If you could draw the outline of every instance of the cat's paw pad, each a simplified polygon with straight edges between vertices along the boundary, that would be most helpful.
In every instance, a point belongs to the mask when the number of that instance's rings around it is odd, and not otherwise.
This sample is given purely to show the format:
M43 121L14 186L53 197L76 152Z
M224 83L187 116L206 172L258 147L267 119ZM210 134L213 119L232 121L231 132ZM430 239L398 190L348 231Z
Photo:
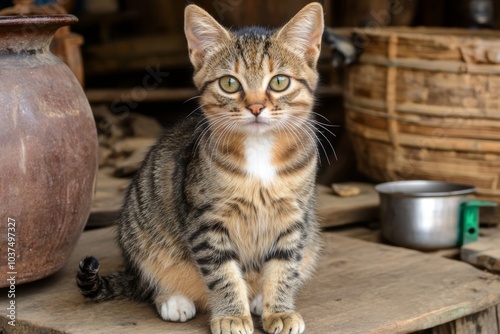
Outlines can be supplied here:
M219 316L221 317L216 317L211 320L211 334L252 334L254 330L252 321L251 317L247 316L240 317L228 316Z
M194 303L189 299L181 295L172 295L167 301L157 305L158 311L163 320L167 321L178 322L185 322L189 320L194 317L196 313L196 309Z
M303 333L305 329L305 325L301 315L296 312L289 312L285 313L278 313L263 317L263 327L266 332L272 334L299 334Z
M260 316L262 315L263 307L263 298L261 294L258 294L253 300L250 305L251 313L255 315Z

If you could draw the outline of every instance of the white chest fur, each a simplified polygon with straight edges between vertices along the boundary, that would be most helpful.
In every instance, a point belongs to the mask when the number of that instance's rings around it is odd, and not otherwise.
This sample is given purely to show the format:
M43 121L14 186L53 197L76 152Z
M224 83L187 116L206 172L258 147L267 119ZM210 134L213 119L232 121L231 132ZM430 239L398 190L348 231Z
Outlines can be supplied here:
M246 172L250 175L261 180L264 185L269 185L276 176L276 171L272 164L272 153L274 142L274 138L271 136L262 136L251 135L246 138L245 143Z

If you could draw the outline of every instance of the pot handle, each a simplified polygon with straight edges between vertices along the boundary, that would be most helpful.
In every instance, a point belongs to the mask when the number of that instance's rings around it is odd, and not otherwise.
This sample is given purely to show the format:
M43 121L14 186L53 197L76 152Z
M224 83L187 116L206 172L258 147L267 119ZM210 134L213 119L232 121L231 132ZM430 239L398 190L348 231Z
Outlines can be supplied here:
M478 240L479 234L479 207L493 207L497 206L497 203L488 201L472 200L467 200L461 204L460 213L460 222L459 241L459 245L461 246Z

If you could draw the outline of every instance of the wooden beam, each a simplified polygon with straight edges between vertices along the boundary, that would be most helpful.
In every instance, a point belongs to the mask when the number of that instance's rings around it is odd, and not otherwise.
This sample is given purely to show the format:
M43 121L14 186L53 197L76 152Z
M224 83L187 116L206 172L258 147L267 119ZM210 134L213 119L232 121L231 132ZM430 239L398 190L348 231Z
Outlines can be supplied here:
M137 102L147 102L170 101L183 101L195 96L196 96L197 92L194 88L156 88L156 89L140 91L141 101L134 101ZM116 101L128 101L133 100L134 88L129 89L125 88L105 88L103 89L87 89L85 92L90 103L106 103ZM342 95L342 87L335 85L331 85L329 86L323 86L318 88L318 95L323 96L338 96Z

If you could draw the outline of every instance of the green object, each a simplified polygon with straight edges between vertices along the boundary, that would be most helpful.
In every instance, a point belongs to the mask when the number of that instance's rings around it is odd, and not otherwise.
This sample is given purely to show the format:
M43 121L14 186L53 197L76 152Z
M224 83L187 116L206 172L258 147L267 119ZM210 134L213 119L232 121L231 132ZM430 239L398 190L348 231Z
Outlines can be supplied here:
M498 204L494 202L483 201L479 200L469 200L461 204L460 213L460 225L459 246L473 242L478 240L479 234L479 207L494 207Z

